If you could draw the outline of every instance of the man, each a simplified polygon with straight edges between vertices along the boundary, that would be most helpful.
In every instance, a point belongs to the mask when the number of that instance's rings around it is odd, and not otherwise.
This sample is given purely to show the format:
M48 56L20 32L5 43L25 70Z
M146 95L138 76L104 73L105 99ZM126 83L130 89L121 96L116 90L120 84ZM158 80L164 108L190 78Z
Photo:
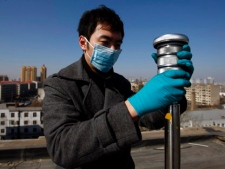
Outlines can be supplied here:
M58 73L51 76L45 81L45 96L43 108L44 116L44 129L49 155L59 168L71 168L122 169L133 169L135 166L130 153L131 146L141 140L141 134L138 127L138 123L151 129L158 129L164 126L164 117L167 111L167 106L175 101L179 101L181 105L181 112L186 111L185 87L191 86L189 80L193 72L193 66L190 60L191 55L189 46L185 46L182 52L177 54L182 61L180 65L185 71L181 70L169 71L155 76L135 95L131 90L130 83L122 76L113 71L113 66L117 59L120 53L124 35L123 24L118 15L112 10L104 6L99 7L84 13L80 20L78 28L79 36L79 45L83 51L83 55L78 61L59 71ZM153 53L153 58L157 59L157 55Z

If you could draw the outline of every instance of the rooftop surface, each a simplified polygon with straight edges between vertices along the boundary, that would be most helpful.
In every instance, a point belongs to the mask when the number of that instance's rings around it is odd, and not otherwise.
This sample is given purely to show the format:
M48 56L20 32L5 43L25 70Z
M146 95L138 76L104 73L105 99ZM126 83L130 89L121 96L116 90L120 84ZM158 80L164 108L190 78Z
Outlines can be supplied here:
M181 169L189 169L193 168L200 169L225 169L225 128L219 127L210 127L208 128L189 128L181 129ZM39 139L13 140L0 140L0 169L7 169L11 168L22 169L51 169L55 168L55 164L49 159L46 148L46 142L44 137L40 137ZM142 132L143 140L137 144L133 146L131 153L136 165L136 169L164 169L164 133L163 129L158 131L152 131Z

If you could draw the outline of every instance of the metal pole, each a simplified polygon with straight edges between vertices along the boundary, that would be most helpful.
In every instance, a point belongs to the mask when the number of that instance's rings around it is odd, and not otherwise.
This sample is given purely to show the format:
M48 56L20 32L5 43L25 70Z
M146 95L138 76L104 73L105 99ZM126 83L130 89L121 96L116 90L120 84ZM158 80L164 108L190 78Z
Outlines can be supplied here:
M172 113L173 124L172 126L173 140L174 138L173 143L173 164L174 164L173 168L176 169L180 169L180 146L181 148L180 143L180 105L176 103L175 103L171 106L173 106Z
M172 106L169 106L168 112L165 117L166 121L165 122L164 138L165 138L164 148L165 152L165 169L171 169L173 168L172 164L173 166L173 153L172 146L171 146L173 141L172 136L173 135L172 132Z
M180 169L180 105L176 103L173 103L175 104L169 106L169 111L166 115L165 120L166 118L165 125L165 169Z

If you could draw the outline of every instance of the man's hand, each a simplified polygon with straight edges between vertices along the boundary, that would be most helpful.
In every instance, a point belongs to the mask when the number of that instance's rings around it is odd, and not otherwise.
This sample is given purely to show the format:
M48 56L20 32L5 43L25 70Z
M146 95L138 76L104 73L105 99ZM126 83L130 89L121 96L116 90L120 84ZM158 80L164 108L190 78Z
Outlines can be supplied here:
M129 104L125 104L127 105L131 105L138 115L140 117L146 114L166 107L170 105L174 102L180 101L183 97L187 91L183 88L185 87L189 87L191 84L188 79L190 78L190 74L182 70L170 70L165 72L164 72L155 76L137 93L128 99Z

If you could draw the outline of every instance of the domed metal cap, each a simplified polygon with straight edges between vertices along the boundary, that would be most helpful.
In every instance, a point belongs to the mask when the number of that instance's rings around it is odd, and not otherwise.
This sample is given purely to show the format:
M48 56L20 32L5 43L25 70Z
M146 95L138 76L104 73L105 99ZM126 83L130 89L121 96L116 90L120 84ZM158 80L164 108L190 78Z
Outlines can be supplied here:
M189 43L189 40L187 36L182 34L167 34L160 36L154 39L153 44L154 48L156 48L159 44L169 42L178 42L185 43Z

